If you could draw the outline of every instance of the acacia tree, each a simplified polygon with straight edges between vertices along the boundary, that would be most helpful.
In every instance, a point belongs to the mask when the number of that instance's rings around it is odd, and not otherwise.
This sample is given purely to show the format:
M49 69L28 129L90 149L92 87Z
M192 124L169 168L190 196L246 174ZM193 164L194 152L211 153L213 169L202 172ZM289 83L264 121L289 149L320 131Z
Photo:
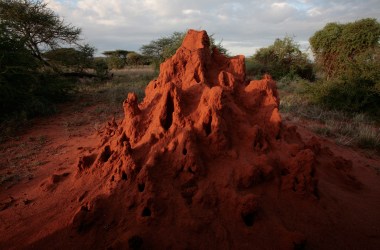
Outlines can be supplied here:
M37 83L34 73L38 66L35 58L31 55L27 49L25 49L23 41L17 38L7 30L4 25L0 24L0 122L7 118L8 115L16 110L20 109L22 105L25 105L25 99L27 99L30 92L30 86Z
M127 56L127 65L133 66L142 65L144 63L144 59L143 56L133 51L131 51Z
M160 39L152 40L149 44L143 45L140 49L140 50L142 54L150 59L151 63L155 64L157 68L159 66L158 65L166 59L168 58L175 53L176 49L178 49L182 42L184 38L185 33L179 32L174 32L171 36L159 38Z
M42 50L47 49L55 49L59 47L63 44L75 44L79 39L81 29L73 26L69 24L65 24L63 20L50 9L46 6L48 5L39 0L35 1L25 0L0 0L0 22L5 25L7 30L16 36L24 40L26 48L32 53L32 55L42 62L49 64L43 59Z
M106 56L108 65L111 68L115 68L119 69L124 67L127 63L127 56L130 52L131 51L123 50L116 50L112 51L104 51L102 54Z
M373 73L379 72L379 68L373 64L378 64L379 60L379 56L380 23L372 18L368 18L345 24L332 23L328 23L323 29L316 32L310 39L311 48L314 54L316 62L325 74L327 79L345 77L358 78L368 73L368 67L376 69ZM373 75L369 78L376 78ZM366 70L360 70L364 67Z

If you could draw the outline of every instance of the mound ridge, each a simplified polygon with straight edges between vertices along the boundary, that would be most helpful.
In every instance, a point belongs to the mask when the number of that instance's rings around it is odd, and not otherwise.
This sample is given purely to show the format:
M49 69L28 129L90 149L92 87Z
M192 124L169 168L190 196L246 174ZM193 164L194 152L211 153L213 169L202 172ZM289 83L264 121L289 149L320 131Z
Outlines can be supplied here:
M102 136L102 143L97 153L81 156L78 165L77 178L96 183L90 193L80 199L81 203L71 222L70 234L79 235L84 247L99 247L140 249L302 249L307 243L308 235L305 231L307 223L318 223L324 216L318 204L321 195L318 185L320 173L328 173L338 178L340 185L347 186L360 185L349 173L352 163L334 155L326 148L322 147L316 137L305 143L293 127L284 125L279 114L279 98L274 80L267 74L260 80L246 81L244 56L227 57L219 53L216 48L211 49L207 32L189 30L181 46L173 57L161 64L159 77L150 82L146 89L146 95L140 104L135 93L130 93L123 104L125 116L122 122L110 121Z

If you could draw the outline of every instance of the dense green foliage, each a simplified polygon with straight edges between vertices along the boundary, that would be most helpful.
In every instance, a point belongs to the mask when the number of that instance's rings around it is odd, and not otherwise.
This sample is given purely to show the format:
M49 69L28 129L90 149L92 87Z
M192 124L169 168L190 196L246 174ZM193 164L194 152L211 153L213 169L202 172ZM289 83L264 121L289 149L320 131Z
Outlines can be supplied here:
M344 24L332 23L328 23L323 29L316 32L310 39L311 47L315 57L316 62L325 74L327 79L344 77L351 78L364 77L369 80L378 79L380 74L378 70L379 60L380 23L373 19L367 18L351 23Z
M169 36L163 37L152 41L148 44L141 46L140 50L145 57L153 64L158 68L159 64L174 55L175 53L182 43L186 35L186 32L175 32ZM221 42L217 43L216 42L212 35L210 35L210 49L216 47L219 51L219 52L223 54L228 55L228 51L222 46Z
M315 85L311 85L310 89L312 98L315 102L321 104L327 108L352 112L363 112L372 114L380 117L380 92L374 88L373 82L361 79L343 80L345 79L334 79L319 82Z
M50 64L60 68L60 70L64 70L76 72L83 72L87 68L93 68L93 55L94 57L95 48L91 47L91 46L87 44L83 46L78 46L78 48L60 48L48 51L43 54L44 59L47 59Z
M63 100L67 96L67 92L70 87L70 82L66 79L61 78L54 74L50 73L42 73L38 71L39 61L31 55L29 50L25 48L24 40L15 38L14 34L10 34L2 24L0 27L0 114L0 121L5 120L17 114L26 118L37 115L49 113L53 112L55 108L51 103Z
M70 44L76 43L78 41L81 30L73 26L63 23L65 22L51 10L47 8L47 4L41 1L19 0L0 0L0 22L5 25L6 29L14 35L23 39L25 47L39 60L45 62L42 55L41 48L56 49L65 43Z
M312 87L313 98L319 103L329 108L338 109L354 112L366 112L380 116L380 46L379 42L380 38L380 23L373 19L363 19L355 22L345 24L331 23L327 24L323 29L318 31L310 38L310 42L317 64L324 74L324 79L318 84Z
M286 37L283 39L276 39L274 43L268 47L259 49L252 57L247 60L247 73L261 77L262 74L269 73L274 79L280 79L284 77L288 77L292 78L298 76L310 80L314 80L313 65L307 57L307 54L302 52L299 47L301 47L290 37Z
M43 54L43 49L53 49L51 55L62 51L57 50L59 46L65 43L75 43L79 38L80 29L64 24L62 20L41 1L11 0L6 1L0 0L0 121L20 118L25 119L38 115L54 112L55 108L54 104L67 98L69 92L72 87L72 80L64 77L59 73L57 73ZM82 52L91 52L90 46L84 46ZM71 55L61 61L69 64L69 58ZM59 55L54 58L58 59Z

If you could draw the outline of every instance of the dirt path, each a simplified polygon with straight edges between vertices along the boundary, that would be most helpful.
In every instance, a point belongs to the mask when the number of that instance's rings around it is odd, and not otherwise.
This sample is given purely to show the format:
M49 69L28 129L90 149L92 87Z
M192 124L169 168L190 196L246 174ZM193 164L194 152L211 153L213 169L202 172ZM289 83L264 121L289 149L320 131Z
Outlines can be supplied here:
M66 175L72 174L79 155L86 151L89 152L95 148L99 142L98 133L104 124L104 116L99 116L95 111L98 105L88 106L80 106L83 101L78 104L67 103L59 108L62 110L57 114L49 117L37 118L31 121L29 127L18 136L11 140L7 141L0 146L0 211L15 206L31 206L38 200L28 191L33 187L41 185L41 181L51 176L62 173Z

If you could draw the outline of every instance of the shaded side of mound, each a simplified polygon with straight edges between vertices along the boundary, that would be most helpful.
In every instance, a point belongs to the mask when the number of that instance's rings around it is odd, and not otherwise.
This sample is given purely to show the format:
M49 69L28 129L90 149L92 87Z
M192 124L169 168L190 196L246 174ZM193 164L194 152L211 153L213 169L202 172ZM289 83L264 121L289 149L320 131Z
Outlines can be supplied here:
M328 228L323 212L318 206L320 195L318 184L319 173L326 170L344 186L360 185L349 174L351 163L335 156L327 149L322 147L316 138L304 143L293 127L287 127L282 124L279 112L279 99L274 81L267 75L262 80L246 81L244 56L228 58L211 48L207 32L190 30L176 54L161 65L159 77L147 86L145 99L139 104L136 94L130 93L124 103L125 119L119 124L111 121L104 132L102 143L98 153L81 157L78 166L78 178L90 180L96 178L102 180L82 202L66 233L62 233L60 244L74 246L102 248L102 247L140 249L303 249L309 237L307 230L310 223L319 223ZM71 240L64 240L69 234ZM38 244L48 242L43 240Z

